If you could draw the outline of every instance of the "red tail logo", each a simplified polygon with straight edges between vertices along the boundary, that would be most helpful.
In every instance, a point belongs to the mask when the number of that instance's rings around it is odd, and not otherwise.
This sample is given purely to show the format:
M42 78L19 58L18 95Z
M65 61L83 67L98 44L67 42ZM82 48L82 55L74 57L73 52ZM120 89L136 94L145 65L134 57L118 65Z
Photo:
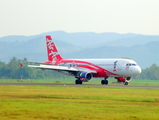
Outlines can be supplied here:
M58 52L58 51L51 37L52 36L46 36L46 43L48 55L48 62L53 64L54 65L58 65L58 64L62 59L62 58Z

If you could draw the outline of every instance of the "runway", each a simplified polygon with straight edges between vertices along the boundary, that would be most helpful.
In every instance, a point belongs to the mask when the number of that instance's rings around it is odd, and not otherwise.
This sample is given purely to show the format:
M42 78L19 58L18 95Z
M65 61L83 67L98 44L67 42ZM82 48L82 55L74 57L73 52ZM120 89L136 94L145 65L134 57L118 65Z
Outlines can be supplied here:
M86 88L86 86L93 87L98 87L113 88L129 88L144 89L159 89L159 86L145 85L121 85L123 84L115 85L107 85L93 84L84 84L80 85L72 84L64 84L58 83L60 84L54 83L21 83L23 82L19 83L12 83L4 82L0 82L0 85L7 85L22 86L62 86L77 87L81 87L85 86Z

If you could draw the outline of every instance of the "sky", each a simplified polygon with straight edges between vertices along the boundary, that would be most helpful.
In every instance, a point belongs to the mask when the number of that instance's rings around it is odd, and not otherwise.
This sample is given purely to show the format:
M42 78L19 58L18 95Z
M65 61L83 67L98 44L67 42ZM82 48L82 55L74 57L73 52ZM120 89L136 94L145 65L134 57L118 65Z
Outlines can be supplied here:
M23 35L27 36L39 34L46 32L57 31L57 30L64 31L69 33L80 32L94 32L98 33L109 32L114 32L123 34L128 33L132 33L148 35L159 35L159 0L0 0L0 37L11 35Z

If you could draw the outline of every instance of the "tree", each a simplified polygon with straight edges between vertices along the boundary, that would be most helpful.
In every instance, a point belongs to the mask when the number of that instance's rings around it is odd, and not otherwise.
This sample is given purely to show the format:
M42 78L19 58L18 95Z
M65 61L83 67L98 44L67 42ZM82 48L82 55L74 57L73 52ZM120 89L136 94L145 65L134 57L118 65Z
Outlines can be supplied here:
M140 79L146 79L155 80L159 80L159 66L155 65L157 64L152 64L149 68L143 69L141 74L133 78Z

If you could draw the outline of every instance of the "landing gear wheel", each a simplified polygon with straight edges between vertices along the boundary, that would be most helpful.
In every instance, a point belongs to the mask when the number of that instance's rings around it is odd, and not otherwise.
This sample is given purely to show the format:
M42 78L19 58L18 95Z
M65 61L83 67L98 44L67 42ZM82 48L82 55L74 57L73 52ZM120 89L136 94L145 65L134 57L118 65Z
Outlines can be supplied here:
M82 81L80 80L75 80L75 84L82 84Z
M101 82L102 86L105 82L103 79Z
M128 85L128 82L125 82L124 85Z
M104 84L107 85L108 84L108 80L102 80L101 83L103 86Z
M78 84L78 80L75 80L75 84Z
M105 84L108 85L108 80L105 80Z
M79 80L79 84L82 84L82 82L83 81Z

